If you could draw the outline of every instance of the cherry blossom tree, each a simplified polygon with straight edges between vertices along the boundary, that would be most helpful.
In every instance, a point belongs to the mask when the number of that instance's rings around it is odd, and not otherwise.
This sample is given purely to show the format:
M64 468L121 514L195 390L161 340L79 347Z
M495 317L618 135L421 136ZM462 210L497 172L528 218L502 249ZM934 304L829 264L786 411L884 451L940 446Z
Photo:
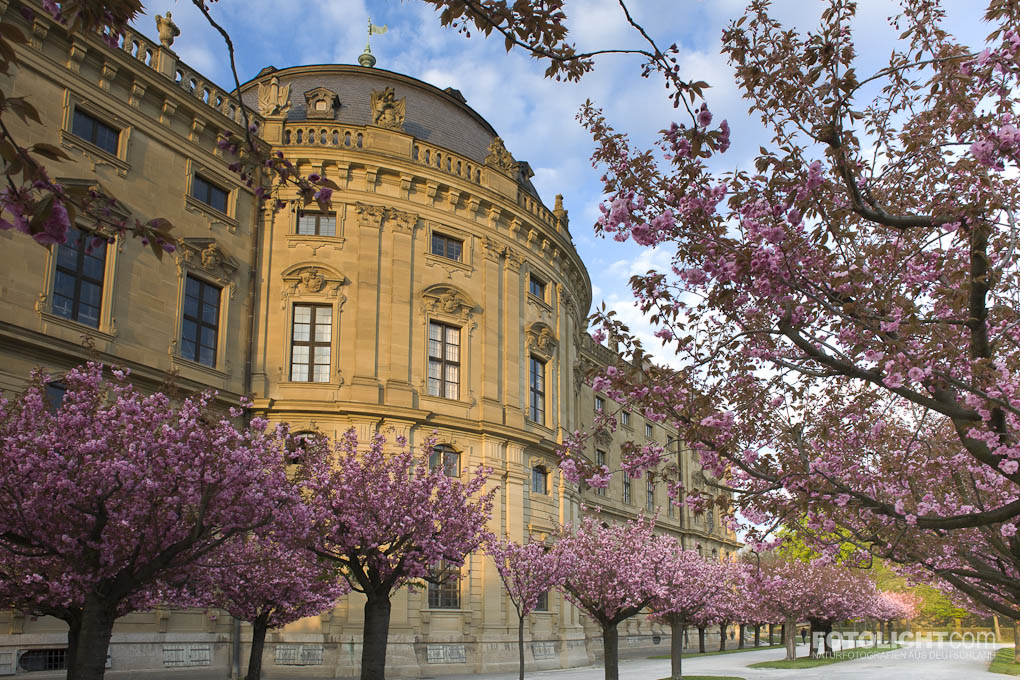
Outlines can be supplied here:
M655 618L669 625L671 630L671 679L682 680L682 660L684 635L688 625L695 624L708 616L719 599L727 596L726 590L731 584L726 564L716 561L708 561L692 550L683 550L674 539L668 549L667 558L661 571L662 579L659 595L649 604Z
M530 537L523 546L509 539L501 540L489 535L484 548L494 562L506 589L508 596L518 615L519 679L523 680L525 671L524 628L525 617L537 607L540 598L561 582L560 552Z
M763 557L758 568L749 570L748 590L762 611L755 616L761 620L783 620L787 660L796 659L796 626L798 621L807 620L812 623L812 633L825 633L825 653L831 653L828 637L834 622L871 615L875 610L878 592L873 583L857 570L852 570L844 565L827 563L822 560L807 561L781 558L773 555Z
M675 547L675 541L653 534L654 522L643 518L610 526L602 525L600 516L592 514L585 517L575 526L565 526L556 547L562 566L562 581L558 586L569 600L600 625L603 637L605 680L618 680L618 624L635 615L663 595L663 583L671 552Z
M359 451L357 436L352 428L330 449L320 438L303 447L299 463L312 514L311 551L330 563L355 591L366 595L361 671L361 680L383 680L391 606L390 599L395 590L433 578L454 578L458 575L429 573L440 562L455 570L463 564L467 555L480 546L485 536L484 527L490 516L495 488L485 489L490 469L479 467L466 483L447 475L443 466L428 467L431 442L426 443L421 456L415 456L403 437L396 439L397 451L384 454L385 436L377 433L364 453Z
M308 616L313 616L333 608L337 600L349 590L349 586L291 535L283 535L283 542L277 538L253 536L237 538L193 570L198 578L187 584L191 588L198 587L202 592L198 597L205 605L225 610L238 619L252 624L252 640L246 680L259 680L266 632ZM297 517L289 517L286 524L301 523L303 512Z
M174 403L164 394L143 395L125 381L126 372L114 370L112 380L103 380L103 366L93 363L69 371L61 380L68 388L58 409L46 401L46 377L37 371L21 396L0 398L0 590L4 604L59 617L69 624L69 674L76 680L96 680L104 677L106 656L115 617L158 602L162 580L185 571L238 535L269 525L280 514L292 511L300 502L285 475L282 456L286 446L286 429L272 429L258 417L241 431L227 418L213 419L213 394L205 393Z
M656 149L638 149L591 104L580 115L598 145L592 160L603 170L607 200L595 230L608 237L670 252L670 267L632 279L636 299L669 350L685 363L679 371L631 360L594 377L594 385L617 403L678 427L724 490L737 492L740 512L765 530L752 532L752 540L804 513L821 546L837 525L848 530L852 541L893 562L919 565L995 612L1018 619L1020 444L1017 440L1018 274L1015 208L1020 190L1012 175L1020 158L1020 138L1015 121L1020 102L1020 7L992 1L984 15L992 30L985 45L964 46L947 30L942 3L910 0L892 20L899 33L885 67L863 75L853 34L854 4L831 0L813 32L788 31L772 16L769 4L757 0L724 32L722 45L746 100L774 136L749 168L720 174L712 169L735 135L726 121L716 122L707 103L695 103L699 90L656 65L669 50L653 50L644 72L662 72L684 118L665 127ZM551 34L560 51L506 35L518 9L494 1L463 8L450 2L443 19L484 27L476 15L487 11L512 47L524 47L552 62L570 57L563 32ZM568 440L563 453L567 477L604 483L604 472L585 463L588 432ZM614 335L629 360L645 350L611 311L597 313L598 338ZM635 446L623 468L669 468L661 451ZM525 26L556 24L555 17L528 15ZM697 492L674 485L672 493L700 503Z

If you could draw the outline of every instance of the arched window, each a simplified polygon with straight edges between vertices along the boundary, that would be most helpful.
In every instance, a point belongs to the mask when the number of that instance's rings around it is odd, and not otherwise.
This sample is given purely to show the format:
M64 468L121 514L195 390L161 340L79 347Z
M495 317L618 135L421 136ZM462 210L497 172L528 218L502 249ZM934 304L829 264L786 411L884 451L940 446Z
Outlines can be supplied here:
M532 493L548 494L548 472L544 465L539 464L534 466L532 469Z
M715 547L712 550L712 558L714 561L718 561L719 555L718 556L718 551Z
M312 431L301 431L293 434L288 452L288 464L295 464L299 462L307 449L318 443L322 436L320 433Z
M702 547L699 543L696 547L697 552L699 556L699 557L703 557L703 549Z
M448 445L441 444L433 447L429 459L429 466L430 470L437 468L441 463L447 477L460 477L460 453Z

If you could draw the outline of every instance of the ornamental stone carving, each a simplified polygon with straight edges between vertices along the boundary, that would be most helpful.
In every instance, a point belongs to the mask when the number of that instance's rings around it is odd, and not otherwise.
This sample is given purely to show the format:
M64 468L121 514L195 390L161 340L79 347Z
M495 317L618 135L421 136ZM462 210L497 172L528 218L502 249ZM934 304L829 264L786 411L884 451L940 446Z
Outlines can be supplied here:
M493 139L488 148L489 152L485 160L486 165L499 169L516 179L520 171L520 166L510 153L506 148L501 138L497 136Z
M422 311L427 314L444 316L455 319L463 323L468 321L478 310L474 302L463 292L451 286L440 284L429 287L422 292Z
M260 113L264 116L284 116L290 109L290 83L280 87L278 76L272 75L269 80L258 84L258 103Z
M323 87L316 87L304 93L306 105L306 110L305 117L308 119L324 119L331 120L335 119L336 112L340 105L339 98L336 92Z
M552 357L558 343L552 330L548 325L542 322L535 322L527 327L526 332L526 344L529 350L548 359Z
M393 87L386 87L382 90L373 90L371 94L372 123L377 126L390 129L401 130L403 126L406 112L406 98L395 99L395 93Z
M346 296L341 291L346 282L346 278L342 273L327 266L317 263L315 264L299 264L288 268L282 273L283 285L281 292L282 308L286 309L287 303L290 298L296 296L321 296L329 300L337 300L341 306L346 300Z
M176 37L180 36L181 33L178 27L172 20L171 12L167 11L165 16L156 15L155 20L160 41L164 48L170 49Z
M211 238L184 238L179 241L179 246L175 254L179 275L184 275L186 269L199 270L215 281L225 286L231 285L238 268L238 264L236 260L226 254L218 242Z

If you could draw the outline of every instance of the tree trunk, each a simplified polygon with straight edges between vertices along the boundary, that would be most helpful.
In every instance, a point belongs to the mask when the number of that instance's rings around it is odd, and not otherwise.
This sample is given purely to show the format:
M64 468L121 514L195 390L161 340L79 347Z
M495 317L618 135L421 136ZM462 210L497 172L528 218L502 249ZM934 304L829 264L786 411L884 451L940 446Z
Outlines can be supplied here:
M831 644L832 623L826 623L822 628L822 632L824 636L823 640L824 657L833 657L834 653Z
M76 680L75 663L81 632L81 617L79 611L65 616L61 617L68 626L68 645L65 658L66 660L66 680Z
M737 632L738 640L738 649L744 649L744 633L745 631L743 623L739 623L737 628L738 634Z
M391 604L388 595L371 594L365 603L364 612L363 644L360 680L384 680L389 621L391 612Z
M1020 664L1020 620L1014 619L1012 622L1014 649L1014 663Z
M704 626L698 626L699 646L699 653L705 653L706 650L705 645L706 630Z
M726 624L719 624L720 636L719 651L726 651Z
M684 629L687 628L678 620L670 619L671 635L671 646L670 650L671 666L671 680L682 680L682 661Z
M782 632L786 649L786 660L796 660L796 644L795 640L796 630L796 622L792 617L788 617L782 626Z
M74 680L104 680L106 662L115 616L115 604L109 603L94 595L88 595L86 599L82 615L81 627L76 644L75 655L72 659Z
M519 680L524 680L525 674L525 661L524 638L524 621L523 614L519 613L518 639L519 653Z
M605 680L619 680L618 657L618 632L616 624L609 624L607 623L602 625L602 629L604 653L604 674Z
M816 638L815 636L818 629L814 620L809 620L810 627L808 632L809 652L809 658L821 658L822 654L816 649Z
M754 631L754 646L755 648L759 647L760 643L761 624L755 624Z
M265 640L268 624L269 612L265 612L257 617L252 623L253 628L250 655L248 665L248 671L244 680L260 680L262 660Z
M768 623L768 646L772 646L774 644L773 640L774 640L774 623Z

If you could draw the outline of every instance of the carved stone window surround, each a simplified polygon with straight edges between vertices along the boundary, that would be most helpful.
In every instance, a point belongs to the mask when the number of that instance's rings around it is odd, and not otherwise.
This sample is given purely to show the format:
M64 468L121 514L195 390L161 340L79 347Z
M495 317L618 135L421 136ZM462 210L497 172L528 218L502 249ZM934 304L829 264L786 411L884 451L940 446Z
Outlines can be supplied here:
M99 165L105 165L114 169L120 177L125 177L131 167L127 159L127 153L132 127L127 121L110 110L68 89L64 89L62 121L60 131L60 143L63 148L78 152L89 161L93 173ZM79 137L72 132L74 113L76 108L119 130L117 154L112 154L89 141Z
M476 405L477 401L474 394L470 389L473 345L473 333L478 325L478 319L482 311L468 295L456 287L443 284L435 284L421 291L416 320L420 325L423 345L420 353L423 361L423 367L419 393L421 399L472 406ZM434 321L461 329L460 350L460 364L459 399L451 399L441 396L428 394L428 334L429 324Z

